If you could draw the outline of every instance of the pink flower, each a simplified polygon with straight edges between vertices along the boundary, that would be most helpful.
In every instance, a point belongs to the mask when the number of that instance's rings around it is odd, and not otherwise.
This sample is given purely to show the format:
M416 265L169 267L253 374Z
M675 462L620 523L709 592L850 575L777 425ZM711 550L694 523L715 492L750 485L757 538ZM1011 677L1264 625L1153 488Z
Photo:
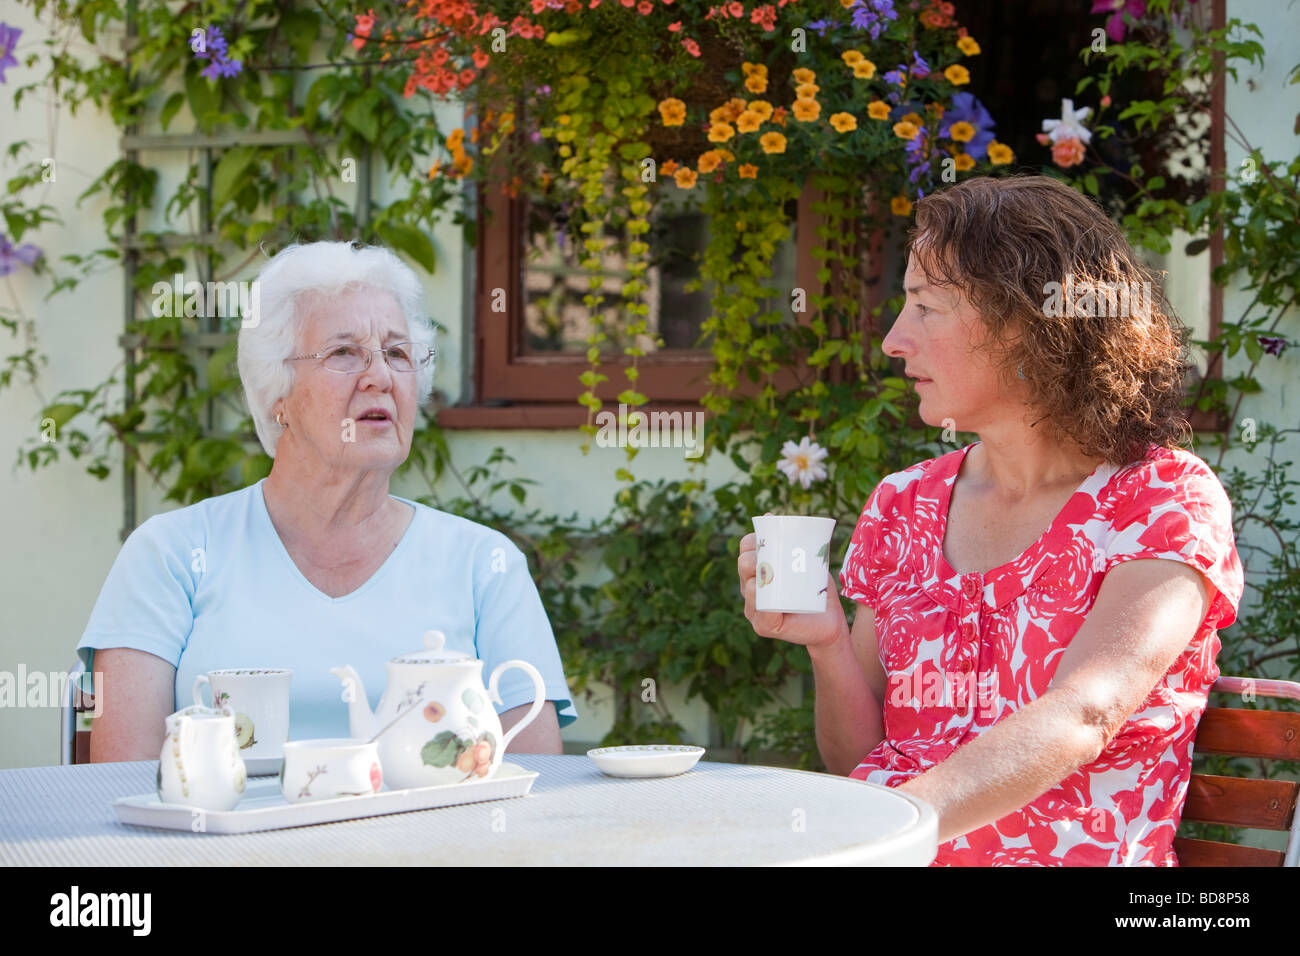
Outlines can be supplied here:
M1079 139L1066 138L1060 140L1053 145L1052 150L1053 161L1060 167L1065 168L1080 164L1083 160L1085 155L1085 146Z
M667 29L671 32L678 32L682 29L682 25L681 21L677 21L669 25Z
M1101 107L1105 108L1110 106L1112 101L1110 95L1106 95L1101 98L1100 103Z
M686 38L682 40L682 44L687 51L693 56L697 58L701 56L699 45L693 38Z

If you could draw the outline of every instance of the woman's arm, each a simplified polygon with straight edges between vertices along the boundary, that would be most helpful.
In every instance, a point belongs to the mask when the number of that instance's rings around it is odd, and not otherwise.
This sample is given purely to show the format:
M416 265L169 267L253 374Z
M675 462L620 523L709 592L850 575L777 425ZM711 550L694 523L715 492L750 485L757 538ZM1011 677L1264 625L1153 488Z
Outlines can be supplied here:
M126 648L108 648L95 651L93 660L96 700L101 709L100 716L93 720L90 743L90 761L97 762L155 760L159 758L165 733L165 719L173 712L175 669L170 663L148 652Z
M873 611L859 604L854 628L851 634L838 595L838 587L834 576L828 573L827 606L822 614L789 614L756 610L757 534L751 533L742 537L738 558L738 575L747 617L757 635L807 645L812 660L816 690L815 717L818 749L831 772L847 774L883 739L883 700L884 678L877 658ZM867 677L874 659L876 672L871 680L879 686L876 691Z
M563 750L554 701L546 700L535 719L512 740L507 748L507 753L561 754ZM532 704L525 704L503 712L500 717L503 732L507 732L525 716Z
M1191 641L1209 609L1215 590L1194 568L1176 561L1143 559L1120 563L1106 575L1093 608L1062 655L1048 692L994 725L939 764L896 788L928 802L938 813L941 844L994 821L1025 806L1098 756Z

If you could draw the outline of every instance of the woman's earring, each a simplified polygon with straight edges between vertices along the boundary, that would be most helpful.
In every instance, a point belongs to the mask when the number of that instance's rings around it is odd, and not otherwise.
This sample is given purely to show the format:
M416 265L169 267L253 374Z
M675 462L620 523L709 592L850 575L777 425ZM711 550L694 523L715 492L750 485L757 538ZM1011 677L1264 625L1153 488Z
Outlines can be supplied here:
M281 420L282 412L277 412L275 419L276 423L283 429L287 427L283 421Z
M1023 370L1023 365L1021 364L1017 366L1017 374L1019 378L1023 380L1025 377Z

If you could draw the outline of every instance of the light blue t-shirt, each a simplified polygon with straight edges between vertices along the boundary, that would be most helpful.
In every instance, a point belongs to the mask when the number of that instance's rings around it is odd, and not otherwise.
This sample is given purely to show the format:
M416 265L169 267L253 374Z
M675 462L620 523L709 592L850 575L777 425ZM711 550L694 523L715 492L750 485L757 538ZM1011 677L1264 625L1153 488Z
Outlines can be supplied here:
M106 580L77 651L91 672L93 648L133 648L151 653L176 666L175 708L189 706L195 676L219 668L292 668L290 739L349 736L349 720L341 681L328 670L350 664L361 678L373 710L385 688L387 660L423 648L422 636L430 628L445 632L447 649L463 651L484 660L483 683L500 662L519 657L539 670L562 727L577 719L550 624L522 552L501 532L400 497L416 511L399 544L369 580L348 595L332 599L312 585L297 568L271 522L261 483L148 519L127 538ZM513 668L501 675L498 713L532 702L533 686L524 670Z

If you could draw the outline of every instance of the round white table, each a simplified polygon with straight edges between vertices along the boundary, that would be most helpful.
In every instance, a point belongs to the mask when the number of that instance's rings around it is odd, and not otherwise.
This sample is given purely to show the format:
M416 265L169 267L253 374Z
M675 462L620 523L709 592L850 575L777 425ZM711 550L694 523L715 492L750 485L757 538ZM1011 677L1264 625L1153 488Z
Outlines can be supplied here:
M470 865L531 866L616 865L928 865L937 853L937 818L928 804L891 789L835 776L767 767L703 762L684 775L654 779L621 779L604 776L586 756L507 755L508 761L541 774L525 797L288 829L233 835L179 832L120 824L110 804L115 798L153 792L157 761L0 770L0 865L109 866L197 866L360 865Z

